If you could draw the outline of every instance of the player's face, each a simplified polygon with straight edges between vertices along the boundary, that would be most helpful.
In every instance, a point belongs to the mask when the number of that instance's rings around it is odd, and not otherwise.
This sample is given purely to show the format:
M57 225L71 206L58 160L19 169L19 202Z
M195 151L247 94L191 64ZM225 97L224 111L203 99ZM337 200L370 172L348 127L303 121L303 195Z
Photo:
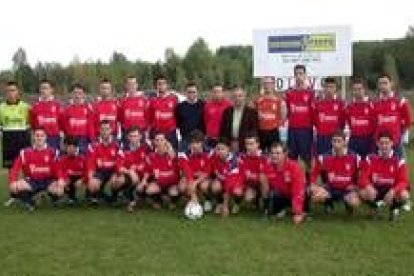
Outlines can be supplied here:
M199 153L203 152L203 143L201 142L191 142L189 146L191 153Z
M66 147L66 151L68 155L76 155L77 151L77 147L74 145L67 145Z
M191 86L187 88L186 93L188 100L193 101L196 99L198 94L197 87L193 86Z
M157 91L162 93L167 91L168 87L168 85L167 80L163 79L158 79L156 82L156 87Z
M109 139L111 136L112 132L110 124L102 124L100 130L101 137L104 139Z
M223 88L220 86L214 86L211 92L211 95L213 99L222 99L224 95Z
M39 146L44 146L46 143L46 134L44 130L36 130L33 134L33 141L34 145Z
M99 87L99 91L100 95L104 98L110 97L112 93L112 87L111 83L107 82L103 82L105 83L100 83Z
M236 90L234 93L234 100L235 106L239 106L239 107L244 105L245 101L245 95L244 91L240 90Z
M72 93L73 93L73 101L77 103L82 102L83 102L85 98L85 94L83 89L79 88L75 88Z
M245 143L246 153L252 155L257 153L259 146L258 142L253 138L248 138L250 139L245 139Z
M281 147L272 147L271 150L270 154L271 162L274 164L279 165L283 163L285 159L285 153Z
M18 98L19 92L16 86L14 85L9 85L11 86L7 86L6 90L6 94L7 100L11 102L15 102Z
M305 82L306 78L306 74L304 70L302 69L298 69L294 71L295 82L298 84L303 84Z
M353 91L354 95L357 99L361 99L363 98L365 94L365 90L363 84L357 83L355 84L353 84Z
M329 97L333 97L336 93L336 84L332 83L326 83L324 87L325 95L325 96Z
M226 159L229 153L229 147L227 145L223 144L218 144L215 149L216 151L216 152L221 159Z
M40 86L39 90L41 97L45 98L49 98L53 93L53 91L52 86L48 83L44 82L46 83L41 83Z
M167 141L164 135L156 135L153 142L155 147L158 151L165 152L167 147L166 148Z
M137 91L138 87L138 84L136 78L128 78L125 85L126 87L126 91L129 92L133 92Z
M342 137L336 137L336 136L332 138L332 147L335 152L340 152L345 148L346 144L346 142L344 138Z
M266 94L274 92L275 88L275 84L274 80L270 77L264 77L262 81L263 89Z
M386 92L384 93L390 92L392 88L392 84L390 80L388 78L384 77L385 78L379 78L378 81L378 90L383 93Z
M392 150L393 143L391 139L387 137L383 137L379 139L377 143L378 148L381 154L388 155Z
M128 140L131 145L137 145L139 144L141 139L141 135L140 135L139 131L133 131L128 134Z

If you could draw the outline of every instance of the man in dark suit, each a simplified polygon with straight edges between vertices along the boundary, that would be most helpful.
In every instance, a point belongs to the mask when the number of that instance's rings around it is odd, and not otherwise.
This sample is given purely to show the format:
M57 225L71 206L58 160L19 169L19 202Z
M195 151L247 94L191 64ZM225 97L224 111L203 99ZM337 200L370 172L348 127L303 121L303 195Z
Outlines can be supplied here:
M234 106L227 108L223 113L221 125L220 130L220 136L232 140L232 150L236 152L239 151L244 151L244 138L250 133L257 133L258 129L258 114L256 110L246 105L246 95L245 91L241 88L236 88L233 92L233 96Z

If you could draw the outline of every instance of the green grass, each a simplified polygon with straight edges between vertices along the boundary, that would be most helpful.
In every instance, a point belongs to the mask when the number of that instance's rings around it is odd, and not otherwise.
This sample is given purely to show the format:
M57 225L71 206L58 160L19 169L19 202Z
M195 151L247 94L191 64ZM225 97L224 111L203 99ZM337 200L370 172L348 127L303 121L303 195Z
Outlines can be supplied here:
M202 220L195 222L184 219L179 212L144 210L130 214L121 209L100 208L96 209L87 207L54 209L46 204L30 215L17 206L10 208L0 207L0 275L179 275L259 275L296 274L307 275L331 274L352 275L358 274L381 275L414 275L414 213L404 213L395 223L390 223L385 219L377 221L369 220L363 210L354 218L347 217L339 205L336 214L328 216L318 212L313 220L299 227L293 226L288 219L276 223L269 223L261 220L251 213L246 213L224 220L210 214ZM5 200L8 196L3 188L0 193L0 199ZM414 164L414 150L410 154L410 164ZM5 175L3 171L0 176L5 188ZM413 170L410 179L414 179Z

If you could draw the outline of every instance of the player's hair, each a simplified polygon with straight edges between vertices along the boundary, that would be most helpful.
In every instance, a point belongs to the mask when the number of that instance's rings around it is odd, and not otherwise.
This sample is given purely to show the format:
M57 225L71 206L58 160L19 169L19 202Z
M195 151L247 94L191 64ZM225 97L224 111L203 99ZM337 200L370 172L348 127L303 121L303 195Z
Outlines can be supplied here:
M161 135L165 138L166 138L166 137L165 133L160 131L156 131L155 133L154 131L153 137L155 140L155 137Z
M192 81L190 81L186 83L185 88L186 89L188 89L190 87L197 87L197 86L196 82Z
M159 74L155 76L153 80L153 84L156 85L158 80L166 80L167 82L167 76L163 74Z
M386 78L390 81L392 81L392 78L390 74L386 73L381 73L378 77L377 79Z
M64 143L66 146L70 146L70 145L78 147L78 139L76 137L72 136L67 136L66 138L65 136Z
M324 78L324 84L333 84L337 85L337 82L335 78L333 77L328 77Z
M43 84L48 84L52 87L54 87L54 84L51 80L47 79L41 79L39 83L39 87Z
M111 123L111 121L109 120L105 120L107 119L100 121L100 126L105 125L110 125Z
M127 78L126 76L125 81L129 79L136 79L138 78L134 75L130 74L131 75L127 75Z
M132 133L132 132L136 132L141 133L139 128L137 126L133 126L131 127L126 130L126 134L128 135Z
M259 142L259 137L257 133L257 132L252 131L250 132L249 132L245 135L244 140L246 141L248 139L253 139L257 142Z
M392 134L388 131L383 131L379 133L378 136L377 140L380 140L382 138L387 138L391 140L393 140L393 138Z
M273 76L264 76L264 78L263 76L261 80L263 84L265 80L270 79L272 83L273 82L274 84L275 80L275 77Z
M353 85L356 84L360 84L364 86L364 87L366 86L364 78L363 78L359 76L353 76L351 80Z
M32 128L32 132L34 133L38 131L42 131L46 134L47 134L46 131L47 130L43 127L39 126Z
M217 145L220 144L224 145L228 147L230 147L230 140L226 137L219 137L217 140Z
M341 129L337 129L339 130L336 130L334 134L332 135L332 139L335 138L341 138L345 140L346 138L345 132Z
M221 87L223 90L223 83L219 82L216 82L211 85L210 90L212 90L216 87Z
M273 142L270 147L270 150L274 149L281 148L284 153L287 153L288 152L288 148L287 147L284 143L278 142Z
M76 89L81 89L79 90L85 91L85 87L80 83L75 83L73 84L72 84L71 88L70 88L72 92Z
M306 72L306 66L302 64L296 64L294 67L294 72L296 72L298 70L303 70L305 74Z
M192 143L203 143L205 139L203 132L197 129L195 130L194 130L190 133L189 142Z
M107 83L111 84L111 80L109 78L105 77L104 77L102 78L101 78L99 83L102 84Z
M18 85L16 81L8 81L6 84L6 86L16 86L14 87L18 88Z

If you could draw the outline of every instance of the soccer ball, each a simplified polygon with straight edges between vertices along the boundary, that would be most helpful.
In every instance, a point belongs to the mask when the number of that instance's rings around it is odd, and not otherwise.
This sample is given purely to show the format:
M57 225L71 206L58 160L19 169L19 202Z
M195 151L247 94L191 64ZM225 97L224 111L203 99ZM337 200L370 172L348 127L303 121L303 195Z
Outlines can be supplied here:
M203 215L203 209L201 205L197 202L194 202L190 201L186 206L184 210L184 212L185 216L189 219L194 220L200 219Z

